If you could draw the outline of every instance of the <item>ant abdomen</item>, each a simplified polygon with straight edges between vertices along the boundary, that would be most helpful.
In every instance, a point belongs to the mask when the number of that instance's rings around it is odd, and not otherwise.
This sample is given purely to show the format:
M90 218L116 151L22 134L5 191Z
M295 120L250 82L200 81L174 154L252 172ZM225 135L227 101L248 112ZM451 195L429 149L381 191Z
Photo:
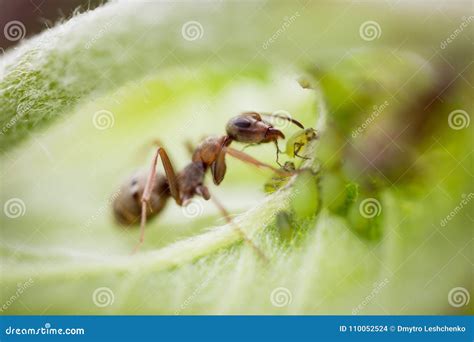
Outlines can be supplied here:
M139 170L123 183L118 192L113 195L114 199L112 204L114 216L116 220L119 224L127 226L139 224L141 215L142 202L141 202L147 179L147 172L144 170ZM166 178L163 174L157 173L152 191L151 196L147 210L147 218L150 219L159 213L164 207L170 195L169 187Z

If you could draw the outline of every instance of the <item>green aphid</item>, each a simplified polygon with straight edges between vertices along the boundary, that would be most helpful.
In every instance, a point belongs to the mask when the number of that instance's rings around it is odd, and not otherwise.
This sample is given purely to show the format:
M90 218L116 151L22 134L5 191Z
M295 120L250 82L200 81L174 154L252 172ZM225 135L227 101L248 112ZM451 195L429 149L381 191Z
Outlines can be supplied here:
M305 128L307 129L300 130L291 136L288 140L286 145L286 149L283 153L287 154L289 157L293 158L298 157L304 159L309 159L301 154L309 142L319 138L319 135L315 129L311 128ZM289 181L289 177L278 174L274 174L270 180L264 184L264 189L266 193L272 193L284 186ZM288 161L287 160L281 169L290 172L295 171L296 168L294 162Z
M309 159L302 155L304 148L309 142L319 138L319 134L315 129L311 128L306 128L306 129L298 131L289 138L286 145L286 149L285 154L292 158L299 157L305 159Z
M345 199L344 208L344 212L346 213L350 207L357 199L359 195L359 186L357 183L351 182L346 184L345 190L345 195L346 195Z
M264 186L264 191L267 193L272 193L276 191L285 185L286 185L289 180L289 178L290 177L275 173L270 180L265 183ZM281 169L285 171L292 172L296 170L294 163L290 161L286 161Z
M293 236L294 232L294 230L292 226L291 214L289 212L285 211L279 211L276 215L275 223L280 239L286 241L290 240Z

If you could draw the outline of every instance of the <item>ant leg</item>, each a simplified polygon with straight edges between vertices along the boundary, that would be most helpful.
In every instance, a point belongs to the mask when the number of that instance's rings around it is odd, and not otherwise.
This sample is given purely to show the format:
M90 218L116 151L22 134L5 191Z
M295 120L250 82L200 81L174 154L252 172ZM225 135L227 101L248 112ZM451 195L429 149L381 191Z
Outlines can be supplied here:
M283 176L290 176L295 174L299 172L297 170L293 171L284 171L286 170L276 168L268 164L264 163L260 161L243 152L234 149L230 147L226 147L226 153L227 153L233 157L249 164L262 168L266 168L270 170Z
M152 192L154 185L156 174L156 168L158 160L158 157L161 157L162 165L163 165L168 182L170 190L172 196L175 200L178 205L181 205L182 203L179 193L178 187L177 178L170 160L166 152L162 147L158 147L153 158L146 184L143 193L141 201L142 203L141 211L140 232L140 237L138 243L134 249L133 253L135 253L144 241L144 237L146 221L146 215L147 207L150 201Z
M234 223L229 213L218 199L213 195L212 194L211 198L213 202L219 210L229 225L232 225L236 231L240 234L242 238L256 253L256 254L266 262L270 262L269 261L267 257L260 248L255 245L254 243L236 223Z
M298 143L294 143L294 154L295 156L305 160L309 160L310 158L305 157L298 154L298 153L304 145L305 144Z
M159 140L161 139L156 138L151 140L151 145L154 147L162 147L163 145L161 141Z
M154 167L156 167L156 161L157 163L158 154L161 158L162 164L165 171L165 174L168 181L171 194L171 196L175 199L176 203L180 206L182 205L182 201L180 197L179 190L176 173L175 172L171 162L165 149L159 146L155 155L154 160Z
M275 142L276 150L277 150L276 157L276 162L282 169L283 165L279 162L279 155L281 152L281 150L279 148L278 142L277 140L273 141Z
M242 147L241 151L243 151L249 147L255 146L259 144L251 143L249 144L247 144Z
M299 155L296 151L295 154L295 156L305 160L310 160L310 158Z
M158 147L162 147L164 146L158 138L147 139L145 142L139 144L135 149L134 153L131 156L132 161L133 159L133 163L142 163L144 159L148 162L148 153Z

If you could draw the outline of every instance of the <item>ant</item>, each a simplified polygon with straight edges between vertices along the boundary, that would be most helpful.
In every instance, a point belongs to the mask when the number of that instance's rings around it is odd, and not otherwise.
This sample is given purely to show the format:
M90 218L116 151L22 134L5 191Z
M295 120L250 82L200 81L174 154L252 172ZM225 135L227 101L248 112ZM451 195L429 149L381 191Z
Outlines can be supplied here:
M148 173L141 172L134 175L122 185L121 190L113 203L114 216L119 223L128 225L136 223L140 217L140 236L139 241L134 250L136 252L144 240L144 231L147 220L158 214L164 207L168 199L172 197L178 206L186 206L196 194L208 201L211 197L209 190L204 184L205 173L210 170L215 185L220 185L226 173L226 165L225 158L227 154L246 163L259 167L268 169L285 176L292 176L296 171L289 172L261 162L247 154L229 147L232 141L251 144L261 144L273 142L277 148L277 159L279 151L277 139L285 139L285 135L262 117L279 118L289 121L299 127L304 128L302 124L290 117L268 113L245 112L230 119L226 126L226 135L207 137L193 150L191 162L180 172L176 173L165 149L160 146L156 150ZM253 243L240 228L235 227L244 240L261 256L265 259L263 253ZM233 223L226 210L213 195L212 199L229 224ZM166 175L156 173L156 169L159 157L160 158Z

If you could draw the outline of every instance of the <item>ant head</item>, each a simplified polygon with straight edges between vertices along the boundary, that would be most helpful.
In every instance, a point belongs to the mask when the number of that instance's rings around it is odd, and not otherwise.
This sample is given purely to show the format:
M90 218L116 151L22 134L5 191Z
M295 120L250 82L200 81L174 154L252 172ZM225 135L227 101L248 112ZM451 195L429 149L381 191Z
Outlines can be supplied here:
M263 120L262 119L260 114L255 112L248 112L234 117L229 120L226 126L226 130L227 134L231 139L239 142L255 144L275 141L280 138L283 139L285 138L284 134L279 130L274 128L271 124Z
M113 203L112 202L114 216L117 222L123 225L131 225L139 223L141 214L141 200L147 180L147 171L141 170L134 174L123 183L118 192L112 195ZM164 206L169 195L169 191L168 184L165 177L157 173L154 187L150 201L150 207L147 211L147 218L150 218L156 215Z

